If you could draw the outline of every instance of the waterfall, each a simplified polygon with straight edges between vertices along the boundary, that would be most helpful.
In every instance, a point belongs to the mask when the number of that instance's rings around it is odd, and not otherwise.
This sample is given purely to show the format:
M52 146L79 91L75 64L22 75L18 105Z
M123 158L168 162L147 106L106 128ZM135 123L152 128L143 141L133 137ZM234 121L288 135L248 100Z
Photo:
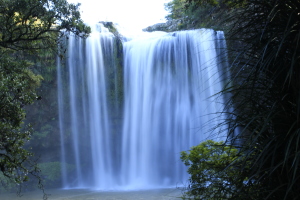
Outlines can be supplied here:
M70 36L68 43L67 63L63 68L59 62L58 71L58 88L62 154L62 175L64 188L80 188L84 187L107 190L114 189L143 189L165 187L171 187L185 184L188 178L186 169L180 159L180 152L200 143L208 138L219 140L225 135L221 133L224 126L213 129L225 116L219 114L223 109L223 97L216 94L222 89L224 80L222 69L224 62L224 51L219 50L225 46L223 33L205 29L167 33L162 32L148 33L143 36L123 43L123 58L116 58L117 52L115 45L116 38L102 26L101 31L95 31L86 41ZM117 65L116 59L123 59L122 66ZM123 73L122 78L118 77L121 66Z

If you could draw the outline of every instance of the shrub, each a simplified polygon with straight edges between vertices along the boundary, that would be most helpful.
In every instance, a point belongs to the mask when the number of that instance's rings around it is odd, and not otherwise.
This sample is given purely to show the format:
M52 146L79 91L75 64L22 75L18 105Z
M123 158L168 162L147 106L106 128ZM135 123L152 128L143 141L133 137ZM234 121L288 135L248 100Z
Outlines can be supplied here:
M187 152L181 152L181 159L188 168L187 172L190 174L189 185L183 199L215 199L213 200L222 199L250 199L242 197L248 192L254 189L255 186L248 182L245 174L250 169L246 168L241 168L242 163L246 162L246 158L241 160L241 152L236 148L232 146L226 145L222 142L216 142L208 139L207 141L203 142L196 146L194 146ZM250 198L255 200L255 194Z

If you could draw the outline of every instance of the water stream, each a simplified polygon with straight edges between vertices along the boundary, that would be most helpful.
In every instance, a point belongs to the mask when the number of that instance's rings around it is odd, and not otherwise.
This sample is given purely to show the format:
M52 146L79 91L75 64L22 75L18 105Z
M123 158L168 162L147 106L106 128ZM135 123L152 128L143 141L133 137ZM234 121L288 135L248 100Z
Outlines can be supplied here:
M186 169L180 159L180 152L186 150L208 138L219 140L223 137L222 129L227 128L222 126L212 130L225 116L219 113L223 108L223 96L214 95L222 89L224 80L223 69L226 65L223 48L225 48L223 33L205 29L168 33L160 32L148 33L141 37L123 42L123 57L118 59L114 36L103 27L92 33L86 41L73 37L68 40L68 59L65 67L59 63L58 69L59 101L63 173L63 184L65 188L89 188L101 190L129 190L174 187L185 184L188 178ZM122 65L118 65L117 59L123 60ZM122 77L118 76L122 71Z

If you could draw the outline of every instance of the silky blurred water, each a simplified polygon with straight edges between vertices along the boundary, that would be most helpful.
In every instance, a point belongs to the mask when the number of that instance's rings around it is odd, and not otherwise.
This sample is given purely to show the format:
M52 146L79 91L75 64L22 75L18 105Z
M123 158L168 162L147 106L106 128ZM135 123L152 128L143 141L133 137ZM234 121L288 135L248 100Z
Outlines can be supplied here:
M88 188L98 190L152 189L156 188L175 187L184 183L188 178L186 168L180 159L180 153L208 139L221 140L225 138L227 126L221 123L227 117L224 113L224 97L219 94L226 78L223 72L226 62L224 58L225 41L223 33L208 29L191 30L171 33L157 32L151 33L129 40L123 41L123 63L122 67L123 76L121 80L123 103L119 109L113 109L114 102L118 95L116 90L118 83L113 87L107 87L116 81L117 66L114 35L110 33L103 27L99 25L99 31L93 32L86 42L74 37L69 37L68 46L68 58L66 68L58 66L58 88L62 154L61 153L63 187L67 189L80 188ZM113 117L116 112L120 116L117 120ZM71 166L75 167L73 171L69 170Z

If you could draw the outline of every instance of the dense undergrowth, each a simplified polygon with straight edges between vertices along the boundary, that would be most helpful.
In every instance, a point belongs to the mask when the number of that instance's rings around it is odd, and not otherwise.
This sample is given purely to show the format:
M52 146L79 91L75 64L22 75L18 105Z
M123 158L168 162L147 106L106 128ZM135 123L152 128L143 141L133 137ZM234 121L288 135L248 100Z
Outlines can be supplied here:
M226 165L224 172L234 167L237 171L232 174L232 178L240 177L232 185L242 181L243 184L236 185L233 193L229 192L227 196L220 197L217 189L212 189L200 187L191 179L187 194L188 198L199 199L199 194L195 195L194 190L213 199L299 199L300 173L299 169L300 153L300 136L299 132L300 124L299 120L300 114L300 82L299 78L300 72L299 64L300 52L299 44L300 38L300 0L294 0L281 1L277 0L245 0L225 1L175 0L168 5L175 11L178 7L180 11L176 16L184 17L188 23L184 26L188 27L194 24L194 28L204 27L211 28L213 23L217 21L218 28L224 30L227 38L231 77L230 82L222 92L231 96L226 105L226 111L230 117L224 123L228 124L228 141L222 146L235 145L239 151L238 157ZM226 189L226 181L217 187ZM191 177L197 175L198 171L190 171ZM217 172L214 178L223 178ZM181 3L181 7L177 5L173 2ZM199 162L190 160L193 164ZM175 15L170 15L172 19Z

